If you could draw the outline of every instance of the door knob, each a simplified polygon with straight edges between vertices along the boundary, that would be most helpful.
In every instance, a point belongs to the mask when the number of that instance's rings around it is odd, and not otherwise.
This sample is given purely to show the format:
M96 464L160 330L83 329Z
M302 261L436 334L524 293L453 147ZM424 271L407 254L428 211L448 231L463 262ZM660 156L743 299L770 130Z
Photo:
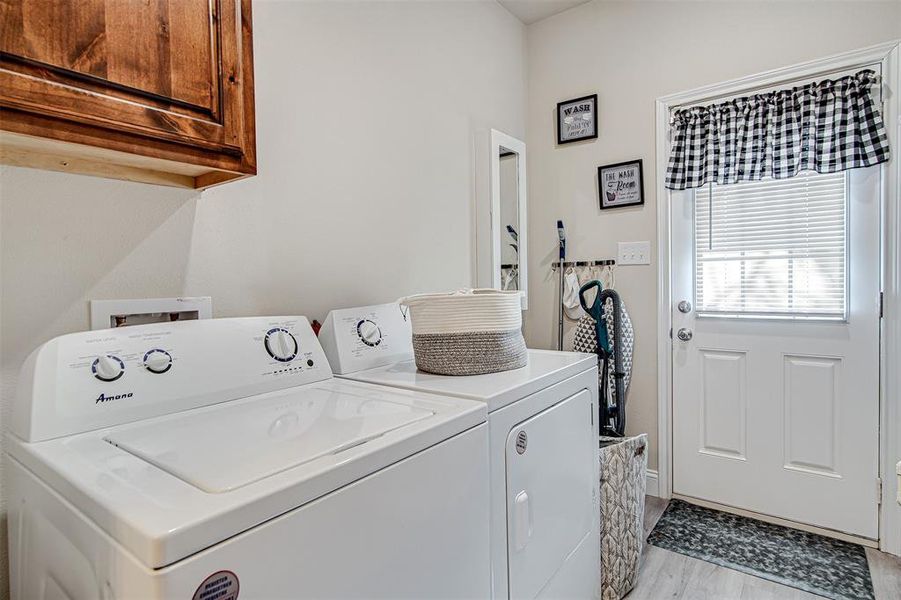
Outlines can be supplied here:
M684 313L688 313L691 311L692 307L690 302L686 300L683 300L678 303L677 307L680 312Z
M677 333L677 337L682 341L686 342L692 339L693 335L692 330L685 328L680 328Z

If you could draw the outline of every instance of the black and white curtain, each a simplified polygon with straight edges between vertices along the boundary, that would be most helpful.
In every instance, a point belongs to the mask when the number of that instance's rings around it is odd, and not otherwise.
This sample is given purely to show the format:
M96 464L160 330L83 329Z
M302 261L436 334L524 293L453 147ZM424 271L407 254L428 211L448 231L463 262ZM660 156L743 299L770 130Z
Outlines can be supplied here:
M884 122L870 90L879 79L872 70L863 70L855 74L770 93L739 98L722 103L676 110L672 117L672 144L665 184L668 189L677 190L701 187L710 181L725 184L768 178L785 179L805 170L827 173L878 164L889 160L890 153Z

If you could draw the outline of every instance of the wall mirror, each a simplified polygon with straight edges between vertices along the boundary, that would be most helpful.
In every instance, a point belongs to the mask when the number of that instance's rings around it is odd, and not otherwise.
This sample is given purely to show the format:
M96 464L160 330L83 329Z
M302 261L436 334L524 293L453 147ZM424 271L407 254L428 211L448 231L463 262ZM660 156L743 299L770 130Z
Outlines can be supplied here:
M482 232L478 255L479 267L479 286L507 290L519 290L522 294L522 308L526 310L528 288L526 198L526 152L524 142L497 130L491 130L487 153L488 171L487 198L480 200L484 205L477 212Z

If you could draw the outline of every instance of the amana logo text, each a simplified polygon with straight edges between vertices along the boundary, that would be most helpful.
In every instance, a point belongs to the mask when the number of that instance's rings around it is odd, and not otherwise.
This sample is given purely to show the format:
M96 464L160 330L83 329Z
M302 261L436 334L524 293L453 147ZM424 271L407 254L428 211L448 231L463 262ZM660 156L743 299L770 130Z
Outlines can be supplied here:
M103 392L99 395L94 404L107 402L121 399L130 398L134 395L130 392L116 395L105 395Z

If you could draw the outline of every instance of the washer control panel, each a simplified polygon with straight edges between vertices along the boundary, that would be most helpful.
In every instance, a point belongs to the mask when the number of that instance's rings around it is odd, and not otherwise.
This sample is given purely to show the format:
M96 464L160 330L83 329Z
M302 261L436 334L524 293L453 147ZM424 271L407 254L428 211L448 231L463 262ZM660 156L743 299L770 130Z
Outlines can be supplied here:
M298 316L213 319L142 325L77 333L55 338L34 351L23 366L19 400L14 404L11 427L16 434L29 442L82 432L328 379L332 376L327 360L306 318Z
M333 371L337 374L347 374L397 362L413 360L412 331L408 313L395 303L334 310L329 313L320 331L319 338Z

